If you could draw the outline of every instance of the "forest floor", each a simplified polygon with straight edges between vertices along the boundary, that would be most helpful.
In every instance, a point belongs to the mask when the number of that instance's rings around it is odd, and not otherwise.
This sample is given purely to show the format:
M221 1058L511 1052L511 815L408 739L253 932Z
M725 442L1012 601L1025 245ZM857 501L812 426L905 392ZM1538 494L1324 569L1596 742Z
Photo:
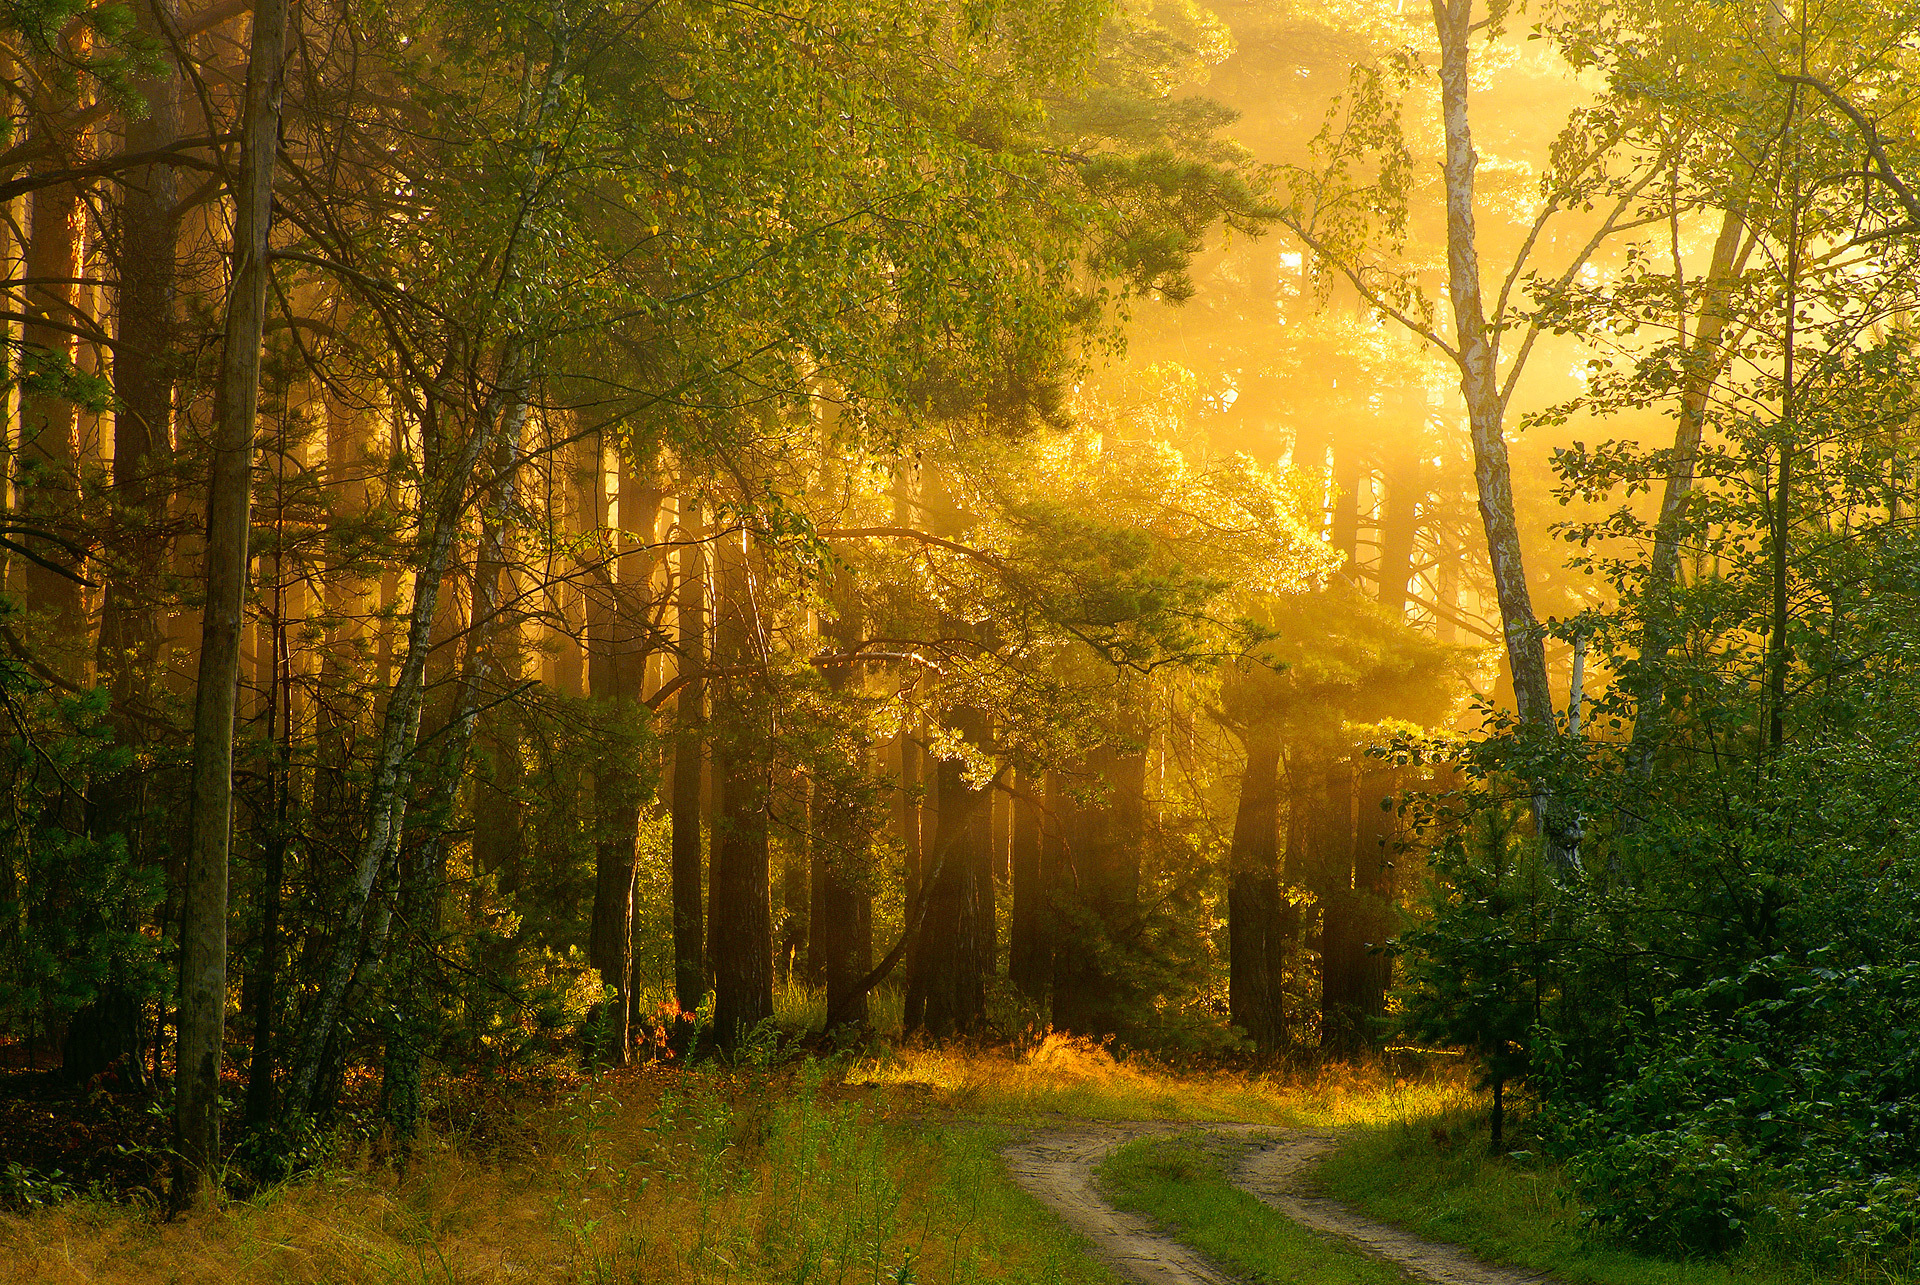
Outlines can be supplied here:
M897 1048L868 1057L733 1070L647 1066L588 1078L560 1067L511 1085L450 1078L434 1085L433 1125L409 1161L400 1164L376 1133L345 1128L310 1150L302 1173L168 1223L159 1216L150 1183L100 1180L63 1192L34 1189L14 1136L0 1135L0 1283L29 1282L457 1283L618 1282L951 1285L992 1280L1050 1285L1285 1283L1289 1285L1520 1285L1548 1267L1564 1285L1792 1285L1858 1279L1765 1264L1668 1264L1590 1246L1550 1172L1522 1161L1492 1160L1472 1133L1476 1103L1458 1071L1325 1067L1288 1074L1186 1074L1119 1061L1087 1043L1052 1038L1025 1052ZM127 1101L97 1092L62 1103L34 1101L36 1151L72 1135L130 1173L159 1155L137 1131L118 1144L84 1110L135 1116ZM1532 1270L1495 1270L1438 1242L1456 1243Z

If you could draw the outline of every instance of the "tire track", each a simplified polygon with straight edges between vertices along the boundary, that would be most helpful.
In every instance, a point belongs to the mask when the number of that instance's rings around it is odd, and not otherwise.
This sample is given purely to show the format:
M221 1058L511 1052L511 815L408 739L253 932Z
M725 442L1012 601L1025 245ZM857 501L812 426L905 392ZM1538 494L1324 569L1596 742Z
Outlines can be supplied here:
M1140 1216L1115 1209L1099 1192L1094 1177L1097 1166L1120 1145L1141 1137L1170 1135L1197 1127L1189 1124L1153 1122L1117 1123L1087 1121L1043 1129L1004 1150L1013 1181L1056 1212L1069 1227L1090 1241L1094 1258L1141 1285L1234 1285L1235 1278ZM1548 1275L1486 1264L1455 1247L1439 1244L1371 1219L1310 1191L1303 1180L1305 1172L1334 1146L1335 1136L1326 1131L1274 1129L1245 1124L1197 1125L1212 1132L1250 1138L1254 1145L1233 1175L1231 1181L1289 1219L1314 1231L1347 1240L1371 1256L1398 1265L1412 1280L1431 1285L1552 1285Z
M1234 1279L1139 1216L1117 1210L1097 1191L1093 1170L1117 1147L1135 1138L1172 1132L1185 1126L1087 1123L1043 1131L1004 1150L1014 1181L1056 1212L1067 1225L1090 1241L1094 1257L1122 1275L1145 1285L1232 1285Z
M1274 1139L1249 1151L1233 1177L1234 1183L1286 1217L1313 1230L1346 1239L1370 1255L1397 1264L1414 1279L1436 1285L1544 1285L1553 1278L1541 1273L1490 1265L1455 1247L1434 1242L1369 1218L1329 1198L1311 1193L1303 1181L1304 1172L1333 1148L1336 1138L1330 1131L1275 1130Z

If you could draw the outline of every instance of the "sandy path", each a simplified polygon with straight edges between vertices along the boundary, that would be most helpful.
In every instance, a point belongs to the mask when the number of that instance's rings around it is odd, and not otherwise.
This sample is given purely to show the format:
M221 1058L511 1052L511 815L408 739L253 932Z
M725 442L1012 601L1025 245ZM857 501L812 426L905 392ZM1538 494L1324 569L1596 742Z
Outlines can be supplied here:
M1329 1132L1286 1130L1249 1152L1234 1176L1235 1183L1293 1221L1317 1231L1347 1239L1372 1256L1400 1265L1413 1279L1437 1285L1541 1285L1552 1278L1540 1273L1489 1265L1455 1247L1439 1244L1368 1218L1328 1198L1312 1194L1303 1184L1302 1173L1333 1147L1335 1139Z
M1125 1277L1150 1285L1231 1285L1231 1278L1139 1216L1114 1209L1095 1189L1094 1168L1122 1143L1147 1134L1172 1132L1181 1125L1087 1123L1046 1130L1007 1148L1005 1154L1013 1179L1061 1216L1068 1225L1091 1242L1095 1257Z
M1005 1154L1013 1180L1059 1214L1069 1226L1092 1242L1094 1256L1126 1277L1147 1285L1232 1285L1233 1277L1158 1229L1146 1218L1114 1209L1095 1188L1094 1170L1115 1148L1135 1138L1179 1132L1194 1126L1171 1123L1076 1122L1041 1131L1007 1148ZM1235 1183L1302 1226L1351 1241L1368 1254L1401 1266L1411 1279L1434 1285L1542 1285L1551 1278L1514 1269L1490 1266L1453 1247L1436 1244L1372 1220L1305 1189L1301 1174L1334 1144L1331 1133L1297 1130L1273 1130L1245 1125L1211 1125L1215 1131L1254 1136L1256 1143L1234 1176Z

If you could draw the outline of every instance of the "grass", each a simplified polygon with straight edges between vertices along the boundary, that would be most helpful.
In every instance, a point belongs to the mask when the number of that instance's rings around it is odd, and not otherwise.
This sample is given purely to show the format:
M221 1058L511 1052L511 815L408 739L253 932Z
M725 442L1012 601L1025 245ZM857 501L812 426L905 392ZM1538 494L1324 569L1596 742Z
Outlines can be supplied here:
M1254 1075L1186 1074L1140 1061L1115 1059L1100 1043L1050 1033L1023 1052L906 1045L856 1063L848 1078L880 1087L917 1093L930 1105L986 1119L1019 1123L1046 1116L1104 1120L1153 1120L1232 1121L1300 1127L1324 1127L1384 1122L1435 1112L1460 1099L1466 1084L1451 1067L1436 1074L1400 1075L1382 1064L1356 1067L1339 1064Z
M1117 1206L1149 1216L1180 1240L1243 1280L1291 1285L1402 1285L1406 1278L1397 1268L1367 1257L1345 1244L1296 1225L1229 1181L1230 1170L1249 1143L1198 1132L1171 1137L1137 1140L1118 1149L1098 1170L1099 1181Z
M1862 1263L1835 1269L1794 1262L1792 1244L1761 1244L1723 1261L1677 1261L1655 1258L1606 1245L1587 1232L1577 1207L1562 1195L1565 1183L1558 1168L1533 1154L1492 1155L1483 1113L1462 1102L1438 1115L1377 1122L1354 1129L1318 1171L1317 1180L1326 1193L1378 1219L1404 1227L1430 1239L1461 1245L1487 1259L1550 1272L1567 1285L1874 1285L1891 1285L1914 1279L1882 1264Z
M777 1073L652 1072L602 1076L478 1151L455 1137L433 1137L404 1173L368 1155L351 1155L256 1197L165 1224L143 1208L80 1200L0 1219L0 1282L224 1282L346 1285L513 1282L846 1285L999 1281L1038 1285L1113 1285L1110 1273L1087 1258L1051 1214L1008 1182L997 1152L1004 1138L992 1129L926 1125L886 1095L841 1089L817 1066Z

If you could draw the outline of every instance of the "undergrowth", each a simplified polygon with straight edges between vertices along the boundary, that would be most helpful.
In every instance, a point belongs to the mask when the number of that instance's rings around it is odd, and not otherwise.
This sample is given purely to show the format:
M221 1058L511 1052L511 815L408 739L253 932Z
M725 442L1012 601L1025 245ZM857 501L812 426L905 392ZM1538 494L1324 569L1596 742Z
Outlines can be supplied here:
M165 1224L149 1209L82 1199L0 1219L0 1281L41 1283L197 1281L356 1284L549 1281L601 1285L627 1283L789 1282L793 1285L955 1285L976 1281L1106 1285L1113 1278L1080 1254L1052 1216L1007 1181L997 1153L1004 1137L991 1129L951 1127L917 1118L889 1095L835 1086L830 1063L776 1072L652 1071L603 1076L478 1147L447 1131L428 1136L404 1171L348 1146L327 1165L220 1208Z
M1814 1242L1808 1229L1779 1225L1760 1232L1736 1254L1720 1259L1671 1260L1634 1252L1607 1243L1569 1194L1565 1173L1529 1142L1523 1125L1514 1131L1513 1150L1502 1156L1493 1153L1483 1113L1464 1103L1440 1114L1371 1124L1352 1130L1318 1171L1316 1180L1330 1195L1370 1215L1433 1239L1458 1244L1486 1258L1549 1272L1567 1285L1895 1285L1916 1280L1911 1268L1881 1256L1838 1264L1807 1261Z

